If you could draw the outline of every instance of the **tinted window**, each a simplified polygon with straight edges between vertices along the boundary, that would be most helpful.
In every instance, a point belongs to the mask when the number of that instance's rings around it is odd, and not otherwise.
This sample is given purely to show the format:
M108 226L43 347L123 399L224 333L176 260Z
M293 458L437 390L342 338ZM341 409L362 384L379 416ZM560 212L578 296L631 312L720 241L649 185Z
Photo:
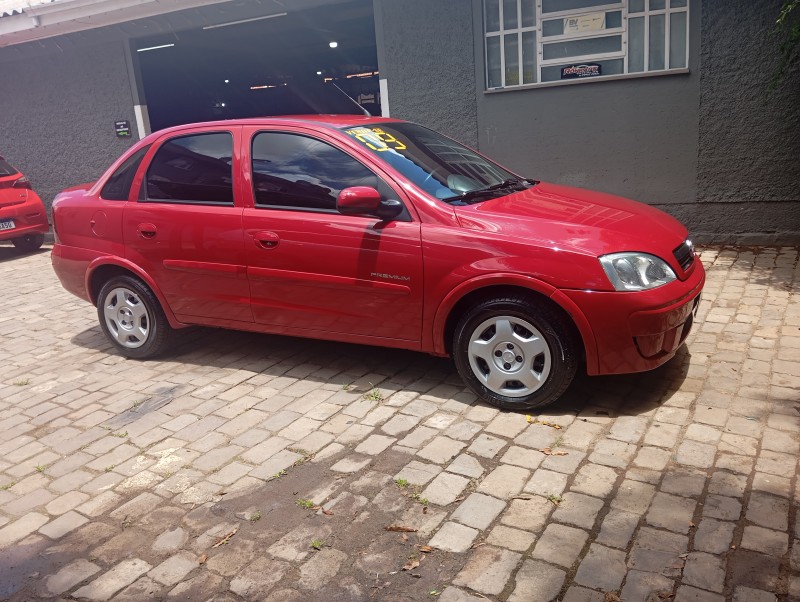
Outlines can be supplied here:
M252 157L255 198L257 205L263 205L335 211L337 196L342 189L354 186L370 186L386 194L386 187L372 171L342 151L328 144L305 136L283 133L264 132L256 135L252 145Z
M12 175L16 174L17 170L14 168L4 160L0 158L0 177Z
M196 203L233 204L232 165L232 135L228 133L212 133L188 136L172 139L161 146L149 167L146 178L146 199L152 201L163 201Z
M150 146L148 145L132 155L113 173L104 186L101 192L101 198L108 200L127 200L129 194L133 179L143 158Z

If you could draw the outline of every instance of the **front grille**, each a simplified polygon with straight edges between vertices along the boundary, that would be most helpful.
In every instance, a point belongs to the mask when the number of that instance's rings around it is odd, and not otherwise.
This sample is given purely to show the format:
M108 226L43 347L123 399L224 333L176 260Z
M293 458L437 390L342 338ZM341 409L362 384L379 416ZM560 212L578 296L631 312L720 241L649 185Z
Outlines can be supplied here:
M673 251L673 255L685 272L693 263L695 255L693 246L691 241L688 239L674 250Z

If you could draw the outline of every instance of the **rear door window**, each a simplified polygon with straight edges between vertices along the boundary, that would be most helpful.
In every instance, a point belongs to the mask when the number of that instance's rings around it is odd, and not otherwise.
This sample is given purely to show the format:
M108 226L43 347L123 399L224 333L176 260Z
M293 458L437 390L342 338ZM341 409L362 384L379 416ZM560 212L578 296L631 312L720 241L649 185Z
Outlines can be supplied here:
M17 170L4 160L0 158L0 177L8 176L18 174Z
M156 202L200 204L230 205L234 203L232 170L233 136L228 132L212 132L174 138L166 142L159 148L148 169L145 181L145 201Z
M108 200L127 200L133 180L140 164L150 146L150 145L144 147L129 157L112 175L105 184L101 192L101 198Z

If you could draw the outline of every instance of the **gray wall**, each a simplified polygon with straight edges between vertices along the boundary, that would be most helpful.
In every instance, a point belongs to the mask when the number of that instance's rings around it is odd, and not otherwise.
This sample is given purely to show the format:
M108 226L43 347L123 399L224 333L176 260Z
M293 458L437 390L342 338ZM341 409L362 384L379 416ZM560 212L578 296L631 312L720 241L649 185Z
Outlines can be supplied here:
M132 96L125 59L124 42L119 41L90 46L66 48L63 52L40 54L34 52L35 44L0 49L0 71L5 75L0 96L0 153L31 179L35 189L49 207L55 194L65 187L94 180L136 139ZM132 140L116 138L113 122L124 119L130 121L133 132Z
M387 79L389 102L392 117L416 121L440 131L473 147L478 145L475 69L474 62L474 39L469 33L473 28L473 16L468 0L374 0L380 77Z
M778 40L769 35L784 0L707 0L703 3L702 24L698 175L698 203L686 212L699 231L728 233L728 240L767 242L771 240L800 243L800 68L783 80L775 93L766 93L775 68Z

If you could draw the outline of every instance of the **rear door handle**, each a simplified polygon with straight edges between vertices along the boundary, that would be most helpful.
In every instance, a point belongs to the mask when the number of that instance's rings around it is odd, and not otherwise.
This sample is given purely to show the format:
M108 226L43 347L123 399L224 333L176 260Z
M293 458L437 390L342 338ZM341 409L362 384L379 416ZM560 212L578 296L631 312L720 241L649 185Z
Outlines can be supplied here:
M280 239L277 233L270 231L258 231L253 236L256 245L264 249L271 249L276 247L279 243Z
M150 223L143 223L138 225L137 230L139 234L142 238L149 239L154 238L157 233L157 228L154 224Z

